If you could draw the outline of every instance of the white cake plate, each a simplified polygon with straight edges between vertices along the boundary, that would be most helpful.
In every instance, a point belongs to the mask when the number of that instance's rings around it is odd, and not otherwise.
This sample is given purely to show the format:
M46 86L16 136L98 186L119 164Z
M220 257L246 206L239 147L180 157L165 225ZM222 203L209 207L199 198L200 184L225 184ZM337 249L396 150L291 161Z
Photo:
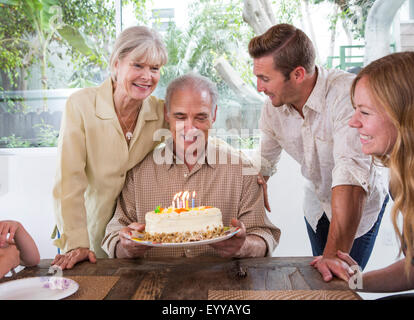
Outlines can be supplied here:
M242 230L238 227L230 227L230 229L226 231L224 235L210 239L202 240L198 241L194 241L175 243L163 243L150 241L140 240L139 237L143 237L145 235L142 233L135 233L131 240L140 244L155 247L183 247L194 246L205 245L226 240L232 237L236 234Z

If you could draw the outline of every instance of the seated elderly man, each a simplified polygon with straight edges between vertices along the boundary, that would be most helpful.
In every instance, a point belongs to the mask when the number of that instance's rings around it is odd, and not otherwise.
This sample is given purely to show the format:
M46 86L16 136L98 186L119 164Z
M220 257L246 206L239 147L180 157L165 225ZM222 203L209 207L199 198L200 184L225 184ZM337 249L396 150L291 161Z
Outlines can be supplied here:
M236 153L239 161L235 161L235 150L217 138L208 137L216 117L217 107L216 103L218 95L216 87L210 80L191 72L172 81L167 88L165 118L170 126L172 137L128 172L125 185L118 199L114 216L107 226L102 245L109 257L124 258L151 257L170 257L206 255L218 255L224 257L257 257L270 256L278 243L281 231L271 223L265 213L262 188L257 182L257 174L245 175L246 160L240 152ZM159 204L170 204L175 193L184 190L196 190L198 204L213 206L221 209L224 226L240 227L241 231L229 239L211 244L187 247L151 247L129 240L132 230L143 231L145 227L145 214L153 209Z

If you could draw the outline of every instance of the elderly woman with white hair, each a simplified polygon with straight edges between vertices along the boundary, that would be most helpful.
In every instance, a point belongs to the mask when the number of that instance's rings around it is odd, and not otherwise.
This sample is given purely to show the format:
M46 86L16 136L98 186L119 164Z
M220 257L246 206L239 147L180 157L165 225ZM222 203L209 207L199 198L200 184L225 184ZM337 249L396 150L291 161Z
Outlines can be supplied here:
M86 88L76 92L68 98L62 120L58 146L58 158L57 169L53 191L55 218L60 237L53 242L63 253L56 256L52 264L64 269L70 269L78 262L88 260L93 263L99 258L107 257L101 246L107 223L112 218L117 198L123 187L127 171L144 159L146 155L154 149L158 142L153 140L153 135L156 130L165 127L164 116L164 101L151 95L155 89L160 78L160 68L167 63L167 51L160 37L155 31L145 27L138 26L126 29L116 39L110 62L111 76L98 87Z

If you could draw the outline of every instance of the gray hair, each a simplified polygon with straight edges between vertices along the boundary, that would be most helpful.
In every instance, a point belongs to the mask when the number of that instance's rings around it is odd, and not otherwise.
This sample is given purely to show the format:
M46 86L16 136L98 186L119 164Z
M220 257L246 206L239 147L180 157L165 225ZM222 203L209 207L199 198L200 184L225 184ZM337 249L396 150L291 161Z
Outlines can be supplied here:
M162 66L166 64L168 59L168 53L160 35L155 30L142 26L134 26L126 29L119 35L115 41L114 47L110 59L110 67L111 77L113 81L116 81L115 64L117 60L121 60L126 56L132 52L134 52L134 59L153 65L157 65Z
M167 88L165 100L165 104L168 115L170 111L170 102L173 94L176 90L186 88L192 89L198 92L204 91L208 92L211 100L212 114L213 115L218 99L218 90L216 84L206 77L205 77L194 72L190 72L175 79L170 82Z

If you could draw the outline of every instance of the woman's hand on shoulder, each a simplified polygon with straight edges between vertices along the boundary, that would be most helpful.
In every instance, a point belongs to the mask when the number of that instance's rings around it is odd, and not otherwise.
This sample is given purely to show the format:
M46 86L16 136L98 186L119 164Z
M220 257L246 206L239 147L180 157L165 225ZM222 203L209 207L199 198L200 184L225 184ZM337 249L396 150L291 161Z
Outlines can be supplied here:
M55 266L59 267L63 270L67 269L71 269L78 263L87 260L92 263L96 263L96 258L95 253L87 248L78 248L70 251L65 254L60 254L56 255L55 259L53 260L52 265Z

